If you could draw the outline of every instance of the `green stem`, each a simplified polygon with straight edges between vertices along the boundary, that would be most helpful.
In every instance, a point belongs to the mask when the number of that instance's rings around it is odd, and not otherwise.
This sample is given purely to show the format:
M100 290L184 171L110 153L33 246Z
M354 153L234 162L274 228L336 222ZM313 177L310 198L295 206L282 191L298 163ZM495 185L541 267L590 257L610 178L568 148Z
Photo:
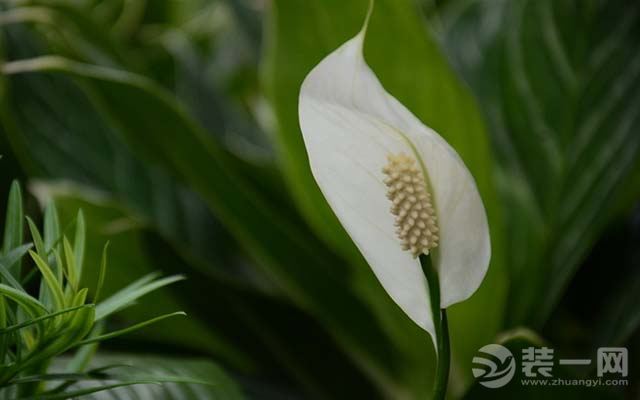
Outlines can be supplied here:
M448 382L450 362L450 347L448 326L446 310L440 308L440 292L438 275L437 271L433 265L430 256L424 254L420 256L420 262L428 284L430 297L431 309L434 320L435 333L437 346L437 367L435 384L432 398L435 400L444 400L446 396Z

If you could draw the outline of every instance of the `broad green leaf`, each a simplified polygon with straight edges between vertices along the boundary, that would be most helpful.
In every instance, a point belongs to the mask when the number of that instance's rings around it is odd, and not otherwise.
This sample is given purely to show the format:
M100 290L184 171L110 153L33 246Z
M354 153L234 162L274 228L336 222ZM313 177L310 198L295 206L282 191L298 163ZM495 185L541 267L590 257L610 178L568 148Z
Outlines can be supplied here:
M638 5L622 1L590 1L581 2L545 0L490 1L475 0L466 2L452 1L434 19L434 26L440 26L442 42L461 74L473 89L489 121L494 146L501 165L501 188L507 211L507 232L510 238L508 261L513 279L509 303L509 325L528 323L540 326L545 322L592 245L610 219L620 199L640 192L637 179L630 179L637 169L640 152L640 137L637 133L640 79L639 45L637 40L640 12Z
M153 165L146 165L129 150L115 130L109 127L105 118L95 111L85 94L69 79L62 76L52 77L31 75L8 79L3 75L0 80L7 95L0 97L0 112L4 133L25 170L34 176L73 180L113 194L142 218L154 224L164 236L187 247L202 260L207 260L206 267L218 269L231 275L236 273L232 265L237 258L237 247L210 214L202 200L196 195L178 184L169 176ZM6 52L17 58L29 57L40 53L43 45L31 31L20 25L15 31L11 30L4 45Z
M355 27L363 25L366 7L364 1L342 4L341 19L348 19L348 23L342 23L335 26L323 26L319 20L320 8L311 2L293 6L293 2L277 1L271 5L268 22L267 41L267 50L263 67L263 79L277 118L276 136L280 159L291 190L298 205L315 230L334 247L347 254L354 253L350 240L325 201L311 175L298 122L298 94L304 78L324 56L358 32ZM326 3L322 6L327 11L338 8L334 5ZM294 31L305 32L300 35L290 35Z
M615 347L619 346L633 348L640 326L640 305L636 300L640 287L640 270L638 264L640 253L640 225L638 221L640 209L636 206L630 217L620 218L610 225L591 251L576 280L574 280L559 306L561 312L556 312L545 328L548 332L565 332L568 326L578 326L574 333L587 346L592 349L603 347ZM567 308L572 311L573 319L565 318ZM615 269L604 269L602 265L616 265ZM590 313L581 313L581 309L588 309ZM596 290L599 296L591 296Z
M480 289L471 299L452 308L450 312L453 353L462 375L462 387L470 377L470 358L474 351L493 337L500 328L505 300L506 281L503 253L502 222L492 175L493 165L488 138L480 112L471 95L450 68L436 43L424 28L413 1L376 1L365 43L365 58L386 89L422 121L442 135L459 153L474 176L488 212L491 231L492 261L487 277ZM302 210L319 233L330 240L348 241L327 207L310 173L298 123L297 103L300 86L305 76L321 59L359 31L366 13L368 1L301 1L275 0L270 10L268 43L264 77L277 119L279 148L290 185ZM434 367L424 356L424 352L414 352L424 338L407 339L407 327L388 317L392 309L379 287L370 277L371 272L362 265L358 270L361 290L376 304L380 317L395 334L398 345L404 347L409 359L418 366L413 370L423 372ZM419 381L415 380L425 389L425 380Z
M164 37L158 45L171 56L174 67L172 88L180 102L185 105L206 130L218 138L236 154L257 164L272 166L273 162L273 148L268 137L259 126L260 121L260 103L256 103L256 98L261 95L257 74L257 68L259 53L253 38L249 38L245 33L248 27L239 24L242 11L247 5L234 6L242 1L204 3L198 14L198 20L202 15L224 13L228 18L208 20L204 23L194 24L189 20L172 32ZM220 59L225 59L224 71L220 71ZM234 54L233 58L226 57L229 52Z
M81 284L90 288L93 294L89 298L100 303L107 298L137 280L143 284L155 277L159 268L145 252L144 235L144 227L136 218L126 213L125 209L106 198L91 197L91 192L63 190L50 186L46 190L41 186L40 193L48 192L47 198L55 198L64 222L72 219L78 209L82 208L83 212L92 223L86 226L86 256L87 262ZM225 360L237 366L245 365L246 361L237 349L222 339L214 332L209 331L197 317L191 316L180 321L179 327L169 321L157 325L155 329L143 331L143 338L175 346L184 345L192 351L198 349L208 354L214 353L225 356ZM177 299L170 291L161 290L139 300L138 305L117 314L125 321L141 321L151 315L178 309L185 309L185 304ZM148 278L140 281L144 275ZM186 308L190 315L191 310Z
M133 148L158 163L199 192L217 216L251 254L257 262L300 307L309 311L329 325L328 329L360 362L381 373L393 363L387 339L380 330L370 312L351 291L343 278L337 279L335 274L345 274L345 266L329 252L321 246L295 218L265 198L253 180L259 177L243 174L249 170L213 141L202 130L167 93L145 78L127 72L82 64L57 57L44 57L4 64L4 73L59 72L83 80L89 93ZM361 331L368 331L368 341L361 341ZM329 267L334 269L334 275L328 272ZM138 107L144 103L144 110Z
M211 216L202 200L153 165L145 165L123 145L121 138L108 126L103 118L92 111L86 97L73 83L61 76L54 78L29 76L8 81L9 96L3 97L8 108L3 116L13 149L19 155L25 169L31 174L73 179L108 191L123 199L127 205L154 224L165 237L186 246L203 261L199 264L221 270L233 277L237 276L238 250L230 237ZM176 47L187 50L188 44L181 46L182 29L195 36L194 25L187 23L200 12L207 14L213 10L227 14L228 6L219 2L210 5L198 4L192 11L194 15L184 20L185 26L175 29L167 24L152 20L150 30L168 30L164 35L141 35L122 42L111 34L112 24L101 26L103 13L84 3L36 0L28 2L49 16L46 23L35 21L38 30L26 29L26 24L9 26L5 46L10 58L26 58L48 52L45 47L55 48L57 53L76 59L141 72L163 84L184 102L222 144L232 148L234 152L258 160L265 175L275 175L263 145L266 140L246 111L254 107L255 93L238 93L243 97L241 105L235 93L217 93L225 99L212 100L208 93L211 85L218 91L227 91L234 83L226 80L242 80L246 77L226 77L228 67L248 71L246 66L219 65L216 54L227 55L230 46L227 34L240 41L239 35L217 31L230 29L228 24L216 18L195 24L207 28L206 34L216 33L210 48L217 53L201 55L207 65L191 65L189 56L175 54ZM143 3L145 19L153 15L160 6L156 0L153 6ZM196 67L223 71L206 77ZM253 62L256 55L249 55L249 60L233 60L240 63ZM255 181L273 180L272 176L262 176ZM204 45L192 50L203 52ZM256 87L257 79L249 77ZM277 187L270 192L278 193Z
M125 57L110 35L101 30L93 20L93 16L76 7L69 2L62 1L30 0L29 4L8 9L0 14L0 21L1 25L26 24L34 24L46 30L50 35L50 42L61 50L77 56L94 59L106 64L113 65L120 64Z
M103 385L93 379L84 380L71 386L66 392L82 394L82 399L95 399L130 400L144 398L151 398L161 400L189 400L212 399L239 400L245 398L241 388L232 378L217 365L210 361L193 359L130 355L126 354L100 355L92 361L91 368L108 375L115 375L117 379L113 380L108 380L108 384L127 386L120 388L112 388L107 392L92 394L92 388L98 388ZM43 396L42 399L63 399L68 397ZM63 367L63 363L57 363L52 372ZM135 385L136 380L141 383Z
M279 297L272 297L274 290L272 283L247 265L246 260L232 263L220 256L224 252L236 252L236 246L225 236L212 235L219 232L200 201L182 188L173 189L165 175L156 169L141 165L112 131L104 136L104 119L95 117L95 111L88 108L74 85L59 84L62 76L31 76L11 77L11 98L2 96L14 107L3 117L3 125L12 125L9 119L15 119L17 128L10 133L13 149L20 154L23 166L35 175L69 178L96 186L115 194L129 208L135 209L133 226L136 233L118 231L119 224L98 224L107 227L101 238L114 233L120 238L120 247L130 239L141 258L130 259L113 275L125 281L138 275L125 273L138 270L136 261L145 261L143 269L154 266L154 260L144 256L143 238L139 217L154 224L171 243L161 242L163 248L174 247L191 262L187 266L183 260L170 268L198 268L206 274L196 274L199 291L215 298L197 295L201 317L209 318L210 330L223 331L227 337L243 343L241 347L263 358L261 362L274 362L269 357L277 358L277 363L263 368L270 374L277 368L286 368L291 377L317 393L334 392L344 396L344 381L354 393L366 396L370 383L361 376L352 374L354 367L327 337L325 330L306 314L286 303ZM80 24L107 35L112 24L93 18L92 7L86 3L73 3L80 11L67 16L80 19L80 23L63 19L59 1L34 0L29 4L52 5L56 10L56 30L67 30L63 39L43 24L38 25L38 32L44 32L52 47L73 57L107 65L111 63L100 58L104 48L91 43L94 33L82 31ZM34 44L32 35L25 35L27 29L15 30L8 35L13 44L8 58L23 58L49 51L40 43ZM168 87L172 85L173 71L155 63L155 54L148 54L136 44L135 51L127 53L125 62L151 59L148 75L157 77ZM152 24L149 31L165 26L164 20L158 19L169 2L171 10L176 7L176 3L158 0L147 6L144 19ZM220 257L233 278L241 271L243 280L257 282L258 290L270 292L265 296L220 275L212 266L220 267ZM215 136L228 138L241 127L236 122L245 120L243 115L237 115L233 121L217 124L209 119L209 125L216 129ZM232 76L238 82L220 82L220 74L214 73L216 84L225 89L246 90L246 86L235 87L245 76ZM194 91L202 86L202 71L194 71L191 84ZM198 108L207 118L213 113L213 105L200 102ZM244 93L249 99L251 106L262 103L260 93ZM256 11L239 0L234 0L235 9L248 8L257 17ZM224 56L232 45L226 36L221 36ZM295 351L309 341L316 344L303 354ZM297 321L295 333L278 321ZM197 346L204 335L194 333L189 343ZM171 342L171 333L163 326L158 333ZM325 375L332 375L338 379L338 384L327 383ZM256 177L251 184L268 185L262 177ZM183 98L178 85L187 83L176 80L176 92ZM167 252L155 251L162 262ZM117 260L121 260L123 251L114 250ZM88 262L89 269L96 268L98 261ZM154 229L145 226L144 237ZM194 15L184 15L183 22L189 21ZM185 241L189 241L191 248L184 251ZM96 47L100 47L95 58L91 57ZM98 255L103 242L95 245ZM97 8L107 8L105 0ZM220 67L215 59L210 67ZM316 363L307 363L309 358L317 359ZM165 51L154 47L152 53ZM148 306L144 299L139 308ZM200 260L192 256L199 252ZM183 298L193 297L182 293ZM52 114L63 118L51 118Z
M640 310L635 297L640 289L640 274L634 273L630 278L621 285L612 296L606 307L597 319L597 327L596 336L594 341L596 346L602 347L622 345L628 341L638 330L640 326Z
M41 193L47 192L55 198L63 221L69 221L81 207L90 222L87 226L86 267L82 285L94 288L98 278L105 241L110 241L107 277L100 299L106 297L149 272L161 270L169 274L186 272L187 280L172 287L143 297L138 305L117 313L118 322L133 323L170 310L184 309L190 316L175 325L171 320L159 322L157 326L127 335L124 339L146 346L151 342L166 346L211 354L240 370L261 376L271 376L275 371L298 383L306 393L323 395L330 398L347 394L365 394L369 397L376 397L375 388L324 331L316 321L283 300L255 292L248 286L240 286L219 276L198 274L173 251L170 244L151 234L150 227L142 225L124 209L107 199L94 197L79 188L72 190L67 186L61 189L49 184L48 189L40 188ZM315 344L311 349L306 345L311 342ZM298 328L292 331L291 324ZM118 324L113 330L123 326Z

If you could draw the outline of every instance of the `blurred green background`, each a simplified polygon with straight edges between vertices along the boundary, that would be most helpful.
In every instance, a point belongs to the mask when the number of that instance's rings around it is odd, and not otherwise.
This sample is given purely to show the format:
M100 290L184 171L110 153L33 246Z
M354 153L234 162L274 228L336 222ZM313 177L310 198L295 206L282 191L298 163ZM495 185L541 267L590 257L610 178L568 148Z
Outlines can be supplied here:
M132 321L171 309L185 309L190 318L162 323L100 349L216 361L249 399L421 399L429 397L436 362L430 339L388 297L324 201L310 173L297 118L297 101L300 83L315 64L360 30L369 0L0 0L0 202L5 200L11 180L17 177L28 188L27 209L36 216L44 203L54 199L63 221L71 221L81 207L88 226L86 265L99 265L103 243L110 239L110 292L151 270L186 274L189 280L152 295L119 316ZM449 309L453 360L449 393L451 398L541 398L621 399L639 396L640 317L640 145L640 4L630 0L376 0L364 54L385 87L425 123L436 130L458 151L474 175L487 208L492 234L492 264L483 285L471 299ZM484 344L504 342L515 349L530 341L553 347L558 357L589 358L602 346L629 347L630 386L606 388L523 388L515 382L500 390L484 390L472 381L472 358ZM593 368L563 369L565 377L594 376ZM203 398L195 393L173 393L170 398Z

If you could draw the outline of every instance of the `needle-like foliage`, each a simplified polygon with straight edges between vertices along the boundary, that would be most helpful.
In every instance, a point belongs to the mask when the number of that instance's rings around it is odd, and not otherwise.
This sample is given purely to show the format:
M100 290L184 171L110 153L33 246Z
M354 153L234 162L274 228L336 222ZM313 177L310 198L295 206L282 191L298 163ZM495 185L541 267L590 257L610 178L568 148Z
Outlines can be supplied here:
M119 373L117 367L84 372L97 343L134 331L167 318L185 314L181 312L167 313L113 332L103 333L104 318L135 303L138 298L184 278L180 276L160 277L157 273L144 276L107 298L99 298L107 267L107 245L105 245L101 265L84 265L85 223L83 213L79 211L76 220L65 230L61 230L54 203L45 209L43 235L32 219L23 215L21 190L18 183L14 181L10 192L0 259L0 398L70 398L78 393L68 389L78 381L109 381L100 386L91 386L91 392L140 383L176 382L207 383L202 381L181 377L142 376L138 372L133 380L130 373ZM100 268L95 294L90 297L88 288L80 287L83 268ZM47 374L48 369L54 358L68 352L75 353L67 367L66 374ZM25 219L30 232L31 242L23 243L23 229ZM72 242L62 233L75 226L75 236ZM46 385L50 381L59 381L57 385Z

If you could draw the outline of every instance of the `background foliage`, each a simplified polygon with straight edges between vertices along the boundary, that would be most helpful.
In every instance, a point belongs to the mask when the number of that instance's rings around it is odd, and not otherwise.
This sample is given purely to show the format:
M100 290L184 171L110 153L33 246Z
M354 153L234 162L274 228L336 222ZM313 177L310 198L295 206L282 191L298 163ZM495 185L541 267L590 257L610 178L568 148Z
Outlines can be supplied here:
M98 266L103 242L111 240L112 290L152 270L186 274L189 279L122 312L116 324L138 319L152 310L183 309L190 315L178 325L170 320L110 344L112 351L197 356L216 360L234 380L235 395L250 398L425 398L429 392L435 359L429 338L390 301L327 206L310 175L297 120L297 98L301 80L316 63L359 30L369 1L306 0L187 0L16 0L1 2L0 149L0 191L8 191L13 176L28 184L30 211L54 199L63 221L70 221L81 207L88 223L86 265ZM486 281L471 299L450 309L453 361L450 395L477 399L485 395L471 380L471 360L478 348L521 326L534 330L563 356L586 357L600 345L626 345L637 358L640 311L633 296L640 284L637 243L640 236L637 207L640 190L640 137L637 133L640 75L638 7L633 1L377 0L364 55L388 90L457 149L475 177L488 210L492 236L492 263ZM574 395L603 398L598 390ZM581 376L591 371L569 370L567 376ZM622 391L610 390L605 395L620 399ZM157 363L178 370L180 363Z

